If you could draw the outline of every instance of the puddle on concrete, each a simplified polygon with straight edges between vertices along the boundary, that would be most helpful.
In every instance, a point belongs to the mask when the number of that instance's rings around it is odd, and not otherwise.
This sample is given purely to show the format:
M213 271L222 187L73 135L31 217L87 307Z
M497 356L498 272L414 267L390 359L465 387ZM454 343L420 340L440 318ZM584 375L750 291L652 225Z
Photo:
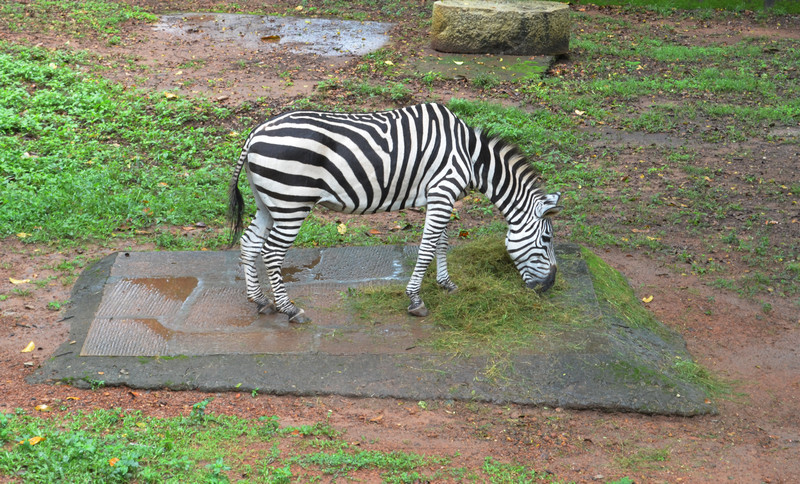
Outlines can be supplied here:
M210 39L231 41L254 50L269 51L278 46L288 47L299 53L314 54L324 56L360 56L378 49L389 42L388 31L395 25L391 23L329 19L268 16L236 14L192 13L182 13L162 16L159 23L154 26L155 30L163 31L179 37L190 39L194 36L202 36Z

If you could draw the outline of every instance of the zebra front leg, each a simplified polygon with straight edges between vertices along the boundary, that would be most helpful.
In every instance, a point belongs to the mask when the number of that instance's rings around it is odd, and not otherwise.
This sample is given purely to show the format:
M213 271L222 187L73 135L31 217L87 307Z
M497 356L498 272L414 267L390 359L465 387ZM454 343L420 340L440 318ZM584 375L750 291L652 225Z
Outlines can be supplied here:
M298 234L302 220L296 223L280 225L276 224L270 232L264 247L263 256L275 300L276 311L288 315L290 323L306 323L312 320L305 315L303 310L296 307L288 297L281 270L287 251Z
M275 312L275 305L273 301L265 295L258 279L258 273L255 265L255 261L258 255L262 250L266 241L264 234L268 231L271 224L270 218L259 211L253 221L242 236L240 244L240 262L243 267L246 286L246 295L248 300L257 304L259 313L270 313Z
M450 278L447 265L448 237L446 226L441 234L439 241L436 247L437 273L437 283L441 288L446 290L450 293L457 292L458 287Z

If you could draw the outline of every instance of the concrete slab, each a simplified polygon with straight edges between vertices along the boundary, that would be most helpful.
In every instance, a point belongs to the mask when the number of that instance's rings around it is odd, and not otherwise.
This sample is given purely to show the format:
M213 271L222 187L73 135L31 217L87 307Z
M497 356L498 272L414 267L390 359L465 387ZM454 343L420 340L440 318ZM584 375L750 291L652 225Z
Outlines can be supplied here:
M456 399L686 415L714 412L702 390L668 372L676 357L690 359L681 337L665 329L658 334L641 328L631 328L596 296L588 269L578 246L567 244L558 246L559 276L565 278L567 289L550 297L589 324L580 324L547 341L537 341L511 358L508 375L501 379L485 378L492 359L486 356L460 357L439 353L423 344L434 329L434 322L401 314L383 321L365 320L351 313L341 302L341 293L361 285L405 282L416 255L416 248L389 246L290 250L286 263L287 290L314 320L309 325L290 325L284 315L259 315L245 298L237 251L118 253L108 257L84 271L73 289L70 341L64 343L50 360L31 377L31 382L63 382L86 387L101 381L106 385L126 385L134 388L257 391L261 393L308 395L329 394L417 399Z

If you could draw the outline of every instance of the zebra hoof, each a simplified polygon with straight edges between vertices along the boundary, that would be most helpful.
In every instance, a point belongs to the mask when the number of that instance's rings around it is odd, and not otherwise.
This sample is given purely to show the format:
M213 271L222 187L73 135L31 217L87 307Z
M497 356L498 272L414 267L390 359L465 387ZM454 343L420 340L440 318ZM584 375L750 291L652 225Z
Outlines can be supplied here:
M257 312L260 314L274 314L277 310L274 302L270 301L262 304L260 302L257 307Z
M458 286L455 284L451 282L448 282L440 285L441 288L445 290L450 294L456 293L458 290Z
M425 306L424 302L420 302L420 304L414 307L410 306L408 308L408 314L418 317L423 317L428 316L429 312Z
M298 324L302 324L311 322L311 319L305 315L304 311L301 308L297 313L289 318L289 322L292 323Z

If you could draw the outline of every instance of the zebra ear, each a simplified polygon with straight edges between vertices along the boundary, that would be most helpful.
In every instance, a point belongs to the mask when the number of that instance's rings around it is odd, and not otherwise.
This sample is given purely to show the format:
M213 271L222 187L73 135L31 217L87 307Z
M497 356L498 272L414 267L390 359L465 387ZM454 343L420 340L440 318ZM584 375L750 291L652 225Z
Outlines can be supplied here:
M563 208L562 206L558 205L561 195L560 191L555 193L546 195L536 203L534 211L535 214L538 218L551 217L558 214Z

